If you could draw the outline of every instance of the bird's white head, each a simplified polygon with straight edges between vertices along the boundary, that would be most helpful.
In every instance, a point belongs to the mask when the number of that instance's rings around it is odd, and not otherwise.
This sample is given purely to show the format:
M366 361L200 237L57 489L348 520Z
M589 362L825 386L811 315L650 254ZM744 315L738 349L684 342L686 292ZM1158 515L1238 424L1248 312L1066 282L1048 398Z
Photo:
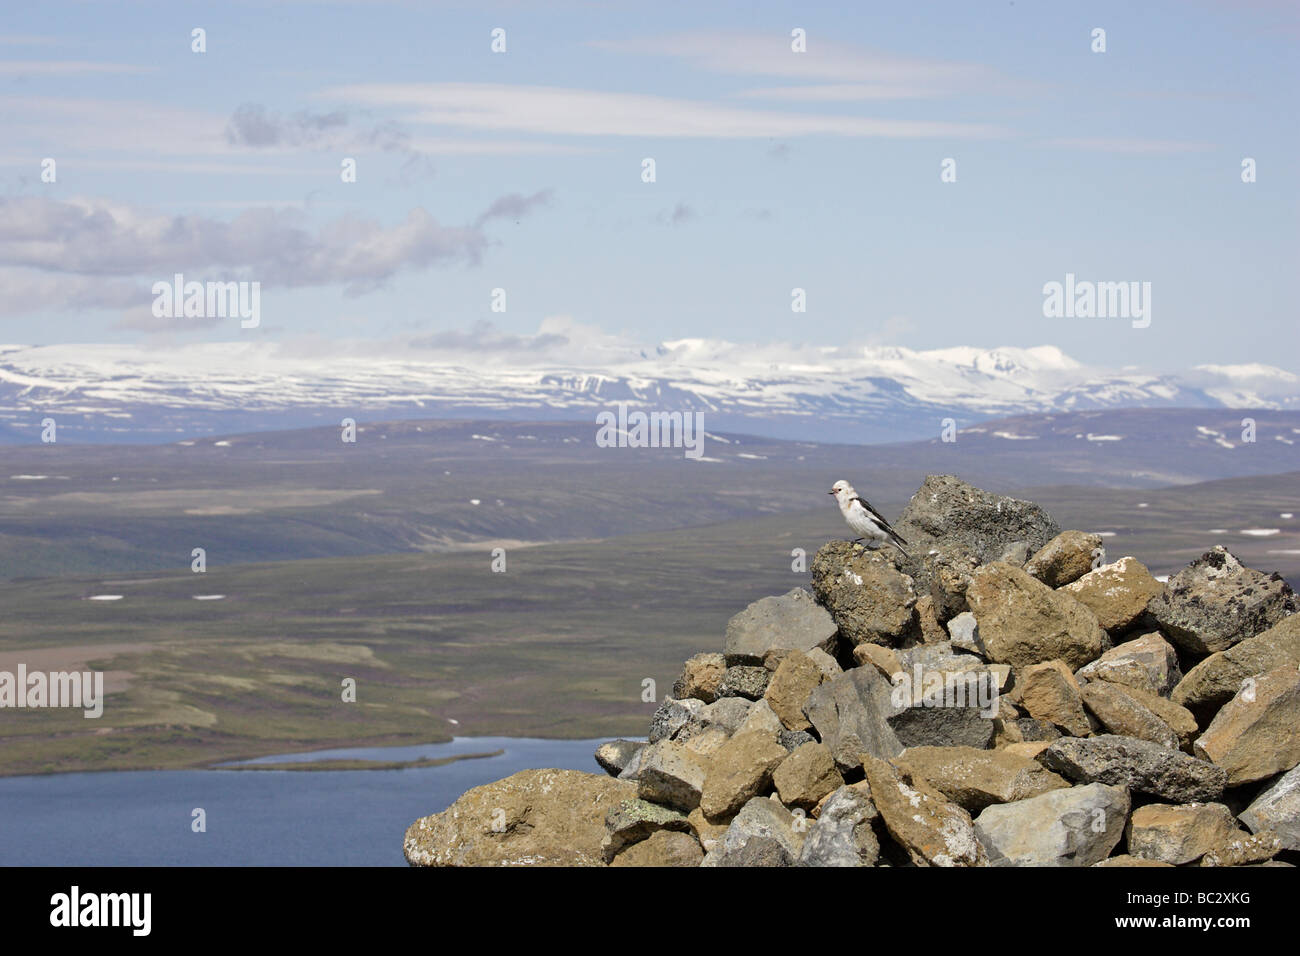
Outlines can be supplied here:
M852 485L843 480L839 480L833 485L829 494L834 495L841 504L848 501L857 495Z

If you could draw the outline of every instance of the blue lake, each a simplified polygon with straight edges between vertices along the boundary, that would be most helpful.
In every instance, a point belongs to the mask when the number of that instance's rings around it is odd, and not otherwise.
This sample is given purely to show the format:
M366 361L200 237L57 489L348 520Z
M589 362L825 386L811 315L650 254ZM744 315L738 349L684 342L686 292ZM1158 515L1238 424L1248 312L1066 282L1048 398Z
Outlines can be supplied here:
M346 758L393 761L505 750L501 756L457 761L438 767L388 771L157 771L86 773L0 778L0 865L53 866L238 865L405 866L401 842L406 827L419 817L443 810L468 789L529 768L558 768L602 772L591 754L604 739L580 741L481 737L413 747L354 748L261 758L250 763ZM206 833L191 832L193 809L206 810Z

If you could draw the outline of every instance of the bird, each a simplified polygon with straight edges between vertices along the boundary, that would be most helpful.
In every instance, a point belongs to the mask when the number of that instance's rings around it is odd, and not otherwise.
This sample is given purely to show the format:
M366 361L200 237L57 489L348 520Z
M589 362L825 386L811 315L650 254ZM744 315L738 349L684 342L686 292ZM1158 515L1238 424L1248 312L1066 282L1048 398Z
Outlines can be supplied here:
M888 541L906 555L906 542L870 504L867 500L859 496L850 483L840 479L833 486L829 493L835 497L845 521L853 531L861 535L854 542L868 541L867 547L875 550Z

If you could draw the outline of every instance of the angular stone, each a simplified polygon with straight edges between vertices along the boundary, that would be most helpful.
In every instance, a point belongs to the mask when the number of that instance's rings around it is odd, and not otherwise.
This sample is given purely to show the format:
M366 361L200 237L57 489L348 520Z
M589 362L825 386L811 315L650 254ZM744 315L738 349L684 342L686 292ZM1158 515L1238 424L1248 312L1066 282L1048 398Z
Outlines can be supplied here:
M872 824L879 814L871 800L869 786L863 781L853 785L842 786L823 800L819 814L807 833L798 861L800 866L835 867L874 866L879 857L880 849Z
M674 684L672 696L677 699L692 698L711 703L719 697L719 691L726 665L725 657L718 653L701 653L690 658L684 663L682 674Z
M862 753L888 757L895 756L904 748L885 718L894 710L890 702L891 686L877 671L868 667L857 667L817 687L810 696L804 711L816 730L819 738L830 750L841 773L848 774L860 770Z
M1098 659L1078 670L1075 676L1079 681L1102 680L1120 684L1166 697L1182 678L1176 651L1156 630L1132 640L1119 644L1104 652Z
M617 867L687 867L700 865L704 854L697 840L688 833L669 831L660 831L646 839L633 845L614 858L611 865Z
M1167 723L1119 686L1102 681L1095 681L1084 686L1082 692L1084 704L1109 732L1116 735L1133 737L1153 742L1172 750L1179 750L1180 738Z
M1209 726L1194 744L1194 754L1209 761L1227 770L1229 786L1237 786L1266 779L1300 764L1300 670L1290 666L1283 666L1247 680L1236 696L1221 708Z
M1090 726L1084 710L1080 687L1068 666L1062 660L1051 660L1025 667L1019 674L1020 706L1036 719L1049 722L1068 735L1080 737L1089 735Z
M815 737L811 733L804 731L796 731L782 730L777 737L778 741L788 752L792 752L800 746L806 743L813 742L817 742Z
M1099 535L1086 533L1075 530L1068 530L1060 533L1033 555L1023 567L1026 572L1052 589L1067 585L1087 574L1102 557L1102 539Z
M788 757L788 753L776 740L774 736L762 733L737 733L712 755L704 783L699 804L707 819L715 821L735 815L746 802L769 788L774 770Z
M1226 842L1208 851L1201 859L1200 866L1240 866L1261 863L1269 860L1284 849L1283 841L1276 832L1267 830L1251 835L1238 832Z
M974 555L980 563L997 560L1009 547L1023 541L1030 551L1037 551L1059 533L1059 527L1043 509L1034 503L984 491L952 475L929 475L901 514L894 527L909 543L909 550L914 554L923 555L943 544L957 545Z
M1210 654L1222 651L1245 639L1264 632L1300 609L1295 593L1278 574L1267 575L1245 567L1225 547L1215 546L1170 580L1165 591L1150 602L1149 611L1173 642L1192 654Z
M679 700L667 697L652 717L648 738L650 743L672 738L684 727L698 717L706 705L702 701L692 698Z
M976 836L987 852L991 866L1089 867L1109 856L1123 834L1130 806L1130 796L1124 787L1092 784L1059 790L1015 802L988 806L977 817L974 824Z
M827 676L814 660L799 651L791 651L781 662L773 674L765 692L764 697L785 728L792 730L808 730L811 726L803 712L803 706L814 689L827 680Z
M936 619L941 623L968 610L966 592L974 574L980 563L975 555L956 542L940 544L924 556L923 563Z
M969 611L965 611L948 620L947 627L952 646L978 655L982 657L987 657L987 652L983 645L975 616Z
M738 665L726 668L719 690L719 697L738 697L753 701L763 697L772 673L762 666Z
M686 749L706 763L727 741L730 735L721 727L714 726L694 733L684 741Z
M983 750L967 747L918 746L909 748L892 761L904 777L914 782L920 779L970 813L975 813L992 804L1018 801L1070 786L1068 781L1043 767L1034 759L1004 750Z
M639 773L641 757L644 752L645 748L643 747L636 751L630 759L626 767L617 775L618 779L635 781Z
M1133 627L1145 613L1149 602L1164 590L1164 585L1153 577L1145 566L1132 557L1124 557L1117 562L1092 570L1076 581L1065 586L1064 590L1093 611L1102 627L1112 635L1118 635Z
M915 608L915 613L920 633L919 636L922 644L931 644L948 640L948 635L943 625L939 620L935 611L933 598L928 594L923 594L918 597Z
M1173 806L1152 803L1133 811L1127 830L1128 847L1130 854L1143 858L1179 865L1196 861L1209 851L1231 840L1238 834L1245 836L1244 831L1240 831L1229 808L1221 803L1195 803Z
M1300 613L1286 617L1264 632L1245 639L1226 650L1207 657L1190 670L1172 691L1171 698L1206 719L1236 695L1246 678L1284 666L1300 669Z
M844 785L844 780L836 768L829 749L821 743L814 742L805 744L787 756L773 772L772 782L784 806L810 811L826 796Z
M568 770L524 770L507 778L468 790L445 811L416 820L406 831L403 847L406 860L413 866L490 866L510 865L559 866L601 866L606 814L616 804L635 795L635 785L605 775Z
M1241 821L1254 833L1270 830L1277 833L1285 849L1300 852L1300 766L1270 782L1240 816Z
M642 753L637 783L637 795L642 799L687 812L699 805L707 771L702 758L691 752L682 741L662 740L648 746Z
M753 702L743 697L723 697L703 708L697 718L698 730L720 729L729 736L737 732L748 716L753 706Z
M795 864L801 851L804 836L796 830L794 816L776 801L756 796L744 805L713 849L708 852L700 865L707 867L791 866Z
M818 647L834 657L837 651L837 628L830 614L805 589L794 589L784 595L763 598L747 607L728 621L724 651L726 663L730 665L761 665L767 652L778 647L808 651Z
M919 638L919 626L915 616L916 592L911 578L896 567L893 556L856 546L846 541L834 541L823 546L816 555L811 568L813 589L817 598L829 611L842 637L854 645L867 643L893 647L907 638Z
M861 759L872 798L891 836L906 850L914 863L921 866L963 867L988 865L987 855L976 838L969 813L930 788L918 789L906 783L892 765L865 753Z
M1096 867L1171 867L1171 864L1164 863L1152 860L1147 860L1127 854L1119 854L1092 865Z
M765 699L756 702L751 705L745 719L735 731L735 735L746 733L761 733L774 737L784 730L784 726L768 704Z
M1103 735L1089 738L1062 738L1054 742L1035 758L1044 766L1077 783L1100 782L1150 794L1175 803L1208 802L1220 798L1227 784L1227 772L1213 764L1147 741L1113 735Z
M901 672L903 668L896 651L874 644L860 644L853 649L853 657L858 666L869 666L873 667L888 680L892 680L895 674Z
M1194 717L1187 709L1167 699L1137 688L1105 681L1093 681L1083 687L1084 704L1108 730L1117 735L1138 737L1171 746L1175 749L1190 749L1192 741L1199 731Z
M602 844L602 857L607 864L626 847L643 840L661 830L687 831L690 827L686 815L671 808L636 798L621 800L607 815L605 821L606 834Z
M623 739L619 739L604 743L597 748L594 755L595 759L599 766L612 776L618 777L626 768L639 751L647 745L644 741L635 741Z
M692 831L706 853L714 849L721 839L730 824L730 820L720 823L713 823L707 820L701 809L697 807L686 816Z
M1062 659L1072 670L1080 668L1099 657L1105 648L1107 636L1092 612L1069 595L1049 588L1020 569L1004 563L995 563L978 569L966 595L979 625L981 638L990 660L1018 668L1053 659Z

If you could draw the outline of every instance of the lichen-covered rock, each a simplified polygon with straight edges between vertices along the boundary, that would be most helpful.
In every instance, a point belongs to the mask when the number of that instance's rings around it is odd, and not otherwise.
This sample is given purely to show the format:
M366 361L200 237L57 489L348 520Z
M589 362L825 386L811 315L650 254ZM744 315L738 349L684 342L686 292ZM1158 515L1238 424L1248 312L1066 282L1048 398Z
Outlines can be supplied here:
M1195 803L1175 806L1150 804L1133 811L1127 831L1127 843L1130 854L1143 858L1179 865L1199 860L1204 854L1229 841L1239 834L1245 836L1239 829L1229 808L1221 803Z
M1058 790L1015 802L988 806L975 818L974 827L977 838L986 850L991 865L1072 867L1091 866L1107 857L1123 835L1130 805L1129 793L1123 787L1093 784Z
M834 657L837 652L837 628L830 614L805 589L794 589L784 595L764 598L751 604L728 621L724 650L727 665L762 665L765 655L776 647L808 651L817 647Z
M1194 744L1194 754L1227 770L1229 787L1263 780L1300 765L1300 671L1290 666L1284 666L1246 680L1237 695L1220 709L1210 725Z
M979 625L981 639L990 660L1018 668L1055 659L1063 660L1073 671L1100 657L1107 644L1107 635L1092 612L1068 594L1052 590L1020 569L1005 563L995 563L980 567L967 591L967 598Z
M697 722L697 718L706 706L702 701L693 698L679 699L667 697L652 717L648 737L649 744L674 737L687 725Z
M803 712L803 706L814 689L829 678L812 658L798 651L793 651L786 655L774 672L764 694L766 701L786 729L793 730L808 730L811 725Z
M1019 674L1020 706L1037 720L1049 722L1068 735L1080 737L1089 735L1090 726L1084 710L1081 689L1069 667L1061 660L1051 660L1025 667Z
M735 815L747 801L770 788L772 773L789 755L777 741L775 735L764 733L737 733L712 755L704 782L699 805L708 819L715 821Z
M719 691L726 668L725 656L719 653L701 653L690 658L684 663L682 673L673 686L672 695L675 699L692 698L711 703L720 696Z
M1226 650L1211 655L1192 668L1173 688L1171 698L1198 715L1211 715L1236 695L1246 678L1284 666L1300 669L1300 614L1288 616L1264 632L1245 639Z
M917 746L908 748L892 762L909 781L921 780L970 813L977 813L991 804L1015 802L1070 786L1068 781L1045 768L1030 756L1022 756L1008 750L984 750L968 747Z
M1023 541L1030 553L1039 550L1058 534L1060 529L1043 508L1033 503L984 491L954 476L948 475L929 475L900 515L894 526L908 542L911 553L922 555L945 544L957 545L973 555L981 563L998 560L1011 547Z
M664 830L653 834L648 838L629 847L615 857L610 865L616 867L692 867L700 865L704 855L699 843L690 833Z
M773 772L772 782L781 801L785 806L810 811L826 796L844 785L844 780L836 768L829 749L821 743L811 742L803 745L787 756Z
M1118 635L1132 628L1144 615L1149 602L1164 590L1164 585L1153 577L1145 566L1132 557L1123 557L1119 561L1092 570L1077 580L1065 586L1064 590L1091 610L1096 615L1101 626L1111 635Z
M1163 592L1151 601L1148 610L1169 638L1189 653L1205 655L1223 651L1245 639L1264 632L1300 609L1296 596L1279 574L1266 575L1245 567L1225 548L1217 545L1172 578Z
M824 799L815 821L807 831L798 862L800 866L823 867L841 867L874 866L879 857L880 847L872 823L879 815L870 797L869 786L864 780L856 784L842 786Z
M1266 830L1250 835L1237 831L1223 843L1206 852L1199 862L1201 866L1221 867L1226 866L1242 866L1261 863L1269 860L1284 849L1283 841L1275 831Z
M1252 803L1240 814L1240 818L1252 832L1272 831L1277 833L1286 850L1300 851L1300 766L1276 778L1263 788Z
M905 849L914 863L920 866L965 867L989 865L987 855L976 837L969 814L938 792L923 785L919 787L908 784L891 764L869 755L863 755L863 766L872 799L892 837Z
M1174 803L1208 802L1220 799L1227 784L1227 772L1211 763L1143 740L1107 734L1083 739L1067 737L1056 740L1036 757L1042 765L1077 783L1103 783L1153 795Z
M919 637L919 626L915 614L916 594L911 577L898 570L892 556L843 541L835 541L823 546L817 553L811 566L812 586L817 598L828 610L843 638L853 645L868 643L894 647L906 639Z
M1123 685L1166 697L1183 678L1175 649L1156 631L1151 631L1135 639L1118 644L1106 651L1096 660L1078 670L1075 676L1080 682L1102 680Z
M763 697L772 673L762 666L744 665L737 665L726 668L718 693L720 697L740 697L748 700L755 701Z
M1075 530L1068 530L1060 533L1034 554L1023 567L1025 571L1049 587L1056 588L1067 585L1079 579L1099 564L1102 556L1102 539L1099 535L1086 533Z
M641 841L662 830L689 831L690 825L686 815L677 810L637 798L621 800L607 815L605 821L606 834L602 844L602 857L607 863L628 846Z
M403 848L406 860L413 866L498 866L521 865L564 866L603 866L602 844L605 837L605 818L612 807L635 796L636 786L606 775L567 770L543 769L522 771L504 779L469 790L443 812L418 819L406 831Z
M699 805L706 774L705 760L689 749L683 741L662 740L649 745L642 753L637 782L637 797L687 812Z

